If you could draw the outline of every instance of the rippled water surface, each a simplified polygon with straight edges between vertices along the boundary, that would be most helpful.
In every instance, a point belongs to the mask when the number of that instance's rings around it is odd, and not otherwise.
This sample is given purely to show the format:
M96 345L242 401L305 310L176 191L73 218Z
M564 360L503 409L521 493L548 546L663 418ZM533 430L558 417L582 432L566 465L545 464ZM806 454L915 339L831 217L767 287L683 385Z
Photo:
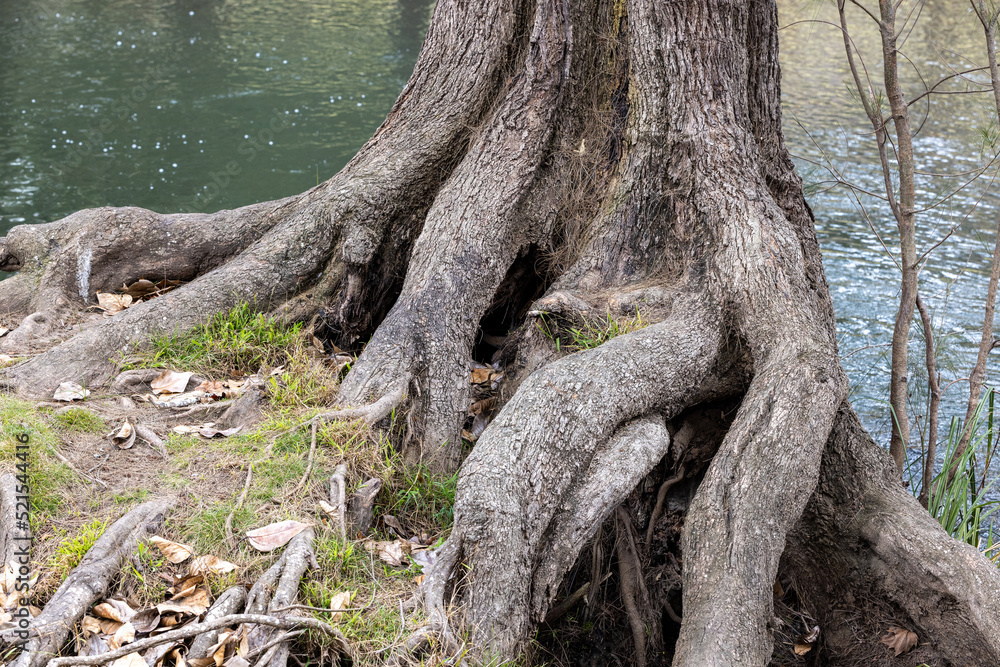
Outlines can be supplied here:
M899 274L894 260L881 246L879 236L891 250L899 245L894 220L886 204L862 194L856 202L846 187L831 187L831 174L823 165L832 164L842 177L871 192L885 193L870 128L857 100L848 93L849 74L840 30L826 22L838 22L834 3L780 2L784 124L787 141L809 190L838 321L840 351L852 383L852 399L869 429L883 442L888 442L889 414L887 408L890 340L898 301ZM938 88L946 93L911 105L915 125L921 126L915 141L916 165L924 174L917 178L917 207L934 209L918 213L918 255L957 230L931 253L919 277L921 294L933 313L943 386L968 375L975 358L983 322L983 307L998 216L997 187L987 188L995 171L964 189L968 175L985 165L981 131L990 124L992 95L964 94L971 87L958 78ZM901 47L908 59L901 76L906 96L911 99L943 77L960 69L984 64L985 43L981 28L966 2L933 0L919 4L904 4L900 16L913 9ZM882 62L876 33L860 11L849 13L852 37L864 56L864 65L873 76L880 76ZM925 414L923 389L926 383L921 327L914 323L910 352L911 416ZM941 406L942 429L945 433L951 414L964 416L969 384L959 382L948 388ZM996 379L995 363L990 363L989 378ZM862 211L862 205L869 215L871 228ZM989 81L981 72L973 77ZM916 431L913 444L920 446Z
M104 205L137 205L158 211L215 210L291 195L333 175L381 122L411 71L433 5L426 0L237 1L24 0L0 5L0 233L18 223L55 220L78 209ZM875 192L881 185L864 119L847 93L841 33L821 21L836 20L830 3L781 1L780 6L786 135L808 184L838 318L841 350L852 381L853 399L869 428L884 440L887 422L888 343L896 305L898 276L894 265L845 188L827 188L828 173L812 164L828 156L847 177ZM919 217L921 248L934 244L954 225L962 223L951 239L934 252L921 275L921 288L934 311L946 381L966 376L977 340L998 202L983 181ZM979 130L988 119L982 96L950 95L936 98L917 141L918 161L926 172L960 174L982 166ZM910 31L903 48L929 82L948 72L947 66L982 62L981 30L961 1L924 2L916 28ZM921 204L926 205L963 183L960 177L924 177L919 181ZM891 249L897 241L886 209L870 197L861 196L876 229ZM856 15L856 37L872 73L881 65L874 33ZM943 417L960 412L965 386L957 383L946 395ZM920 81L909 67L904 74L908 93L916 94ZM919 415L923 399L916 394L913 409ZM921 386L919 362L910 373ZM918 103L913 108L920 119L927 109ZM223 173L235 161L236 176ZM919 346L913 345L915 363L921 359Z
M0 3L0 233L16 223L53 220L80 208L104 205L137 205L158 211L215 210L295 194L327 178L341 168L380 123L410 73L430 16L430 3L423 0L245 1L30 0ZM223 172L232 160L239 165L238 177L228 178Z

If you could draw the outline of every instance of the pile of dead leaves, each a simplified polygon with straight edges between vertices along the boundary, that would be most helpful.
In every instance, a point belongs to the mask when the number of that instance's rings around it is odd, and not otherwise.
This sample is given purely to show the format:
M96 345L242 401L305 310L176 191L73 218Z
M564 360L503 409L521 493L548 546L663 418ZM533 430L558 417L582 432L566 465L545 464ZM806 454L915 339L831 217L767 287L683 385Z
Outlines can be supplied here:
M205 379L188 392L187 387L194 375L191 371L181 372L165 370L151 382L152 393L143 395L139 398L158 407L180 408L200 403L210 403L218 400L234 398L240 394L248 383L248 378L226 380L222 381Z
M18 610L26 605L22 604L30 598L30 592L39 578L37 574L27 582L27 590L24 590L24 583L19 587L23 590L18 590L18 577L16 564L11 562L4 569L3 576L0 580L0 631L12 628L15 622L15 616L23 616L24 612ZM33 605L27 605L28 614L32 617L37 616L41 610Z
M235 570L237 566L212 555L203 555L192 560L187 574L170 577L166 600L147 608L135 610L125 600L107 599L94 606L90 613L83 618L76 645L76 654L81 657L99 655L115 650L146 637L154 637L196 621L211 605L211 595L204 578L209 574L225 574ZM186 648L179 642L166 642L146 650L143 654L133 653L112 662L112 667L155 666L166 664L189 665L193 667L205 667L222 664L213 658L185 662ZM193 558L194 550L189 546L154 536L148 540L159 549L170 563L179 564ZM217 651L209 651L213 657Z
M469 442L475 442L481 435L496 412L498 392L505 375L496 367L479 364L475 364L470 373L471 396L472 400L467 417L466 426L463 430L462 437Z
M105 316L109 317L128 308L161 295L183 284L181 281L163 279L155 283L145 279L140 279L130 285L124 285L113 293L101 292L96 293L98 304L90 307L92 309L102 311Z

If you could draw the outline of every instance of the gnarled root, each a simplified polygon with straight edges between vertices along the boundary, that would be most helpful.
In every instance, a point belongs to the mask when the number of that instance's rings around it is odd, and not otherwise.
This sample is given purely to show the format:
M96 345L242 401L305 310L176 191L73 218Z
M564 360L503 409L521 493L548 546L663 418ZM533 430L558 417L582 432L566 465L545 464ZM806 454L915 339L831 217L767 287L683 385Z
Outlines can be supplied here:
M41 667L57 656L76 623L106 592L112 580L119 572L121 564L125 557L134 550L139 540L155 530L162 521L164 513L173 505L173 499L158 499L139 505L109 527L90 549L76 568L71 572L46 605L40 614L32 620L29 631L30 635L21 655L12 663L10 667ZM5 633L4 639L10 641L19 637Z
M272 616L287 615L288 608L294 606L302 577L306 571L316 560L313 549L314 531L308 527L293 538L282 555L261 577L252 587L246 599L246 609L248 614L258 614L266 612ZM245 628L251 651L264 650L257 663L269 667L285 667L290 653L290 645L287 639L278 642L273 628L248 623ZM332 632L337 639L341 651L350 657L351 652L348 642L339 630L333 628Z
M776 358L757 373L731 427L698 490L686 518L682 535L684 619L673 665L682 666L766 664L771 652L772 586L788 532L796 522L816 481L823 447L844 389L831 370L830 359L807 353L791 358Z
M885 629L877 618L861 629L849 613L870 598L891 605L899 613L898 623L908 624L918 635L921 645L932 641L933 654L955 664L985 665L1000 663L1000 571L972 546L952 539L901 484L885 451L873 443L848 405L842 405L823 454L818 484L797 526L790 534L786 557L797 590L820 623L831 664L848 663L859 633L874 643Z
M710 399L724 387L712 374L717 370L720 340L716 317L703 300L678 300L674 314L663 322L614 339L597 348L566 357L533 374L488 428L462 468L458 485L455 528L424 582L424 602L432 625L449 645L458 645L444 607L445 593L457 562L471 566L471 573L456 584L464 610L461 623L477 650L511 657L519 651L532 626L544 619L564 574L598 526L665 454L671 442L659 410L675 415L689 405Z

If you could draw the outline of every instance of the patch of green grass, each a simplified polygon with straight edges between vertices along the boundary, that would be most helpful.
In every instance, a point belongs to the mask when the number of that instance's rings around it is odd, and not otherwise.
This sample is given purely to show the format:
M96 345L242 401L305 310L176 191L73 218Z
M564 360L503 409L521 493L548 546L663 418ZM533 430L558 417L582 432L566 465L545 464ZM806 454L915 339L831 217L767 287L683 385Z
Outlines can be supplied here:
M163 600L166 594L167 584L156 572L162 568L166 562L162 554L154 545L144 542L139 542L133 555L124 565L120 585L121 591L125 592L129 598L135 600L142 606L146 604L154 604Z
M402 473L394 486L387 491L390 500L384 507L384 513L405 517L412 523L429 523L430 527L446 530L452 526L458 473L448 476L431 473L425 466L403 467Z
M219 551L226 542L225 523L226 519L233 510L235 504L235 500L216 504L195 513L185 520L180 527L185 543L190 544L201 554L211 554L220 555ZM254 511L245 504L233 514L232 527L234 535L240 535L253 528L256 517Z
M20 443L17 438L27 436L27 470L30 487L30 502L33 510L31 519L34 526L45 515L51 516L63 509L69 487L76 481L73 473L54 456L53 449L60 442L44 416L28 402L0 395L0 462L6 470L15 470L18 464L24 464L23 457L20 461L17 453L25 451L17 448Z
M302 323L285 326L255 309L251 303L241 303L228 312L210 317L206 324L183 333L162 336L153 340L148 348L141 356L141 366L164 366L214 376L225 374L237 376L255 372L261 367L275 367L288 362L289 351L302 343Z
M290 408L304 408L329 404L336 394L337 380L336 374L310 353L301 344L289 349L287 360L281 373L269 377L267 381L267 390L273 405Z
M46 564L46 568L49 572L55 586L59 585L71 571L78 565L89 550L100 537L109 525L107 520L94 519L94 520L81 526L73 535L66 534Z
M634 317L613 317L609 311L604 317L588 318L579 326L573 326L550 317L542 316L539 320L538 326L543 333L555 342L557 351L565 350L571 352L594 348L618 336L644 328L649 324L642 316L641 312L637 309Z
M70 408L57 412L53 417L56 424L68 430L91 433L99 433L105 431L107 427L104 421L99 415L88 409L79 407L68 407Z
M338 593L350 591L355 593L350 605L360 611L344 612L336 624L361 655L383 649L399 639L406 629L394 599L406 589L387 590L382 564L359 544L344 542L331 533L318 535L315 545L316 556L319 567L303 584L304 604L329 609L332 597ZM315 613L317 619L330 622L330 614ZM412 578L412 573L408 570L399 572ZM316 642L330 641L321 637L314 637ZM391 599L378 599L384 595Z
M114 494L112 499L115 504L129 506L137 504L149 499L152 494L148 489L141 489L137 488Z

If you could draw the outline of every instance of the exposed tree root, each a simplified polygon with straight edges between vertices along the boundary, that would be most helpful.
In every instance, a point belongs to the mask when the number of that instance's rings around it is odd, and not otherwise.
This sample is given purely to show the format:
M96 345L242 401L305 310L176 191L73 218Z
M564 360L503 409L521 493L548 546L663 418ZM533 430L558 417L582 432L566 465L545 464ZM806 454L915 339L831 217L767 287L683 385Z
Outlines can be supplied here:
M135 431L139 438L147 442L162 459L167 459L169 456L164 441L149 427L143 424L134 424Z
M336 639L346 651L348 647L342 633L334 627L312 618L304 617L279 617L272 615L246 613L229 615L193 624L152 637L146 638L125 645L119 649L94 656L55 658L46 663L50 667L61 667L102 665L135 652L140 652L153 647L202 635L208 632L242 624L256 626L292 630L302 628L308 628L322 632Z
M18 552L27 553L31 543L31 535L30 522L26 520L18 521L17 517L22 511L27 517L26 487L22 485L22 494L17 493L19 485L15 473L5 473L0 476L0 559L0 567L5 574L8 567L17 572L20 564L17 556ZM18 494L25 499L18 508Z
M424 581L424 601L433 628L454 644L444 605L446 585L460 557L475 573L462 587L463 626L472 629L476 649L512 655L534 623L542 622L567 568L602 521L661 459L669 447L669 437L661 418L633 418L660 406L675 412L709 398L723 387L712 380L721 341L713 335L712 313L680 301L669 320L614 339L597 348L561 359L532 375L486 431L461 470L456 501L456 526ZM635 389L627 395L613 389L624 385ZM554 458L561 462L556 467L547 464Z
M622 598L632 633L635 650L635 664L639 667L645 667L647 651L647 624L648 614L643 613L640 609L639 593L638 589L641 581L640 571L641 567L631 541L631 520L625 510L620 505L617 510L617 517L619 528L619 535L617 543L620 583Z
M347 538L346 523L347 519L346 498L346 486L347 468L345 464L339 464L330 479L330 499L331 505L337 510L338 529L341 540L346 542Z
M775 8L772 3L733 1L494 0L484 3L439 0L415 73L376 135L339 175L298 197L213 214L172 216L134 209L86 210L56 223L18 227L0 242L0 268L20 271L0 284L0 300L23 322L0 346L36 348L78 322L84 330L50 350L0 372L0 382L21 393L47 395L64 379L95 385L111 377L115 356L158 334L188 329L244 300L287 321L314 319L333 343L366 347L342 383L338 409L313 418L310 462L322 421L358 418L375 427L406 402L408 431L404 454L439 471L455 471L462 457L461 429L470 404L469 367L492 353L476 344L505 341L497 357L508 380L496 402L502 408L480 438L459 473L454 529L427 573L420 593L430 621L406 646L433 644L456 655L467 635L478 654L512 659L522 653L533 628L547 619L567 571L603 523L656 469L636 520L647 520L645 549L638 548L628 512L620 510L618 556L621 589L639 664L660 648L657 630L647 628L661 609L680 624L674 666L763 665L771 653L772 584L784 551L804 600L816 608L829 649L841 646L842 613L853 591L877 589L933 641L947 660L985 665L1000 662L1000 609L991 597L1000 576L971 550L950 540L893 481L843 401L847 385L837 362L833 315L810 213L781 138ZM105 540L132 547L145 519L105 533L85 562L98 585L68 594L88 582L74 572L34 624L32 639L15 667L35 667L57 654L71 625L103 589L122 557ZM313 532L306 529L252 587L245 602L250 615L289 609L312 555ZM107 319L81 313L96 293L152 272L191 282ZM567 331L596 317L641 316L646 327L605 341L574 341L568 351L536 326L543 314ZM369 531L378 480L368 480L345 508L345 470L330 483L343 537ZM665 512L682 553L659 565L671 581L654 602L640 574ZM295 618L282 625L248 622L251 647L262 665L285 665ZM675 423L722 401L734 409L709 431L729 430L705 452L691 428ZM610 566L610 529L592 550L591 589L600 587ZM682 524L667 495L698 486ZM671 607L683 581L683 622Z
M369 405L352 408L344 408L320 414L311 419L311 423L339 420L364 419L369 426L373 426L390 415L394 409L400 405L405 397L405 382L397 383L396 387Z
M314 531L308 527L293 538L278 561L255 583L247 597L246 608L249 614L258 614L265 610L273 615L294 605L302 576L315 560L313 549ZM258 663L270 667L282 667L287 663L290 647L287 641L275 643L262 654ZM251 650L261 649L264 645L272 643L275 638L273 631L250 623L245 627ZM340 631L332 628L332 634L337 637L342 652L350 656L350 647Z
M246 599L246 591L243 585L237 585L229 588L220 595L206 613L200 624L209 623L225 617L240 613L243 609ZM209 650L217 641L218 631L213 628L195 636L195 638L187 652L188 659L193 659L209 657Z
M346 522L352 538L367 535L371 527L373 519L373 513L376 497L382 485L381 480L375 478L367 480L358 487L351 499Z
M236 548L236 539L233 533L232 526L232 522L236 512L241 508L246 498L253 476L253 463L251 462L248 466L247 474L243 488L232 511L227 516L224 526L227 543L231 550Z
M106 592L112 580L118 573L125 557L134 550L138 541L158 528L164 514L173 504L173 499L160 499L141 504L110 526L94 544L81 561L60 586L39 615L32 620L29 630L30 634L24 650L10 667L38 667L59 662L54 660L77 622ZM67 658L63 664L73 664L79 658Z
M847 613L868 596L888 601L908 616L922 643L931 640L937 654L956 664L988 665L1000 663L1000 601L994 593L1000 589L1000 571L974 548L950 537L900 484L887 453L874 444L851 409L845 404L838 414L823 457L818 484L796 529L791 533L787 555L797 590L818 618L832 664L842 664L837 656L848 656L855 642L854 623Z

